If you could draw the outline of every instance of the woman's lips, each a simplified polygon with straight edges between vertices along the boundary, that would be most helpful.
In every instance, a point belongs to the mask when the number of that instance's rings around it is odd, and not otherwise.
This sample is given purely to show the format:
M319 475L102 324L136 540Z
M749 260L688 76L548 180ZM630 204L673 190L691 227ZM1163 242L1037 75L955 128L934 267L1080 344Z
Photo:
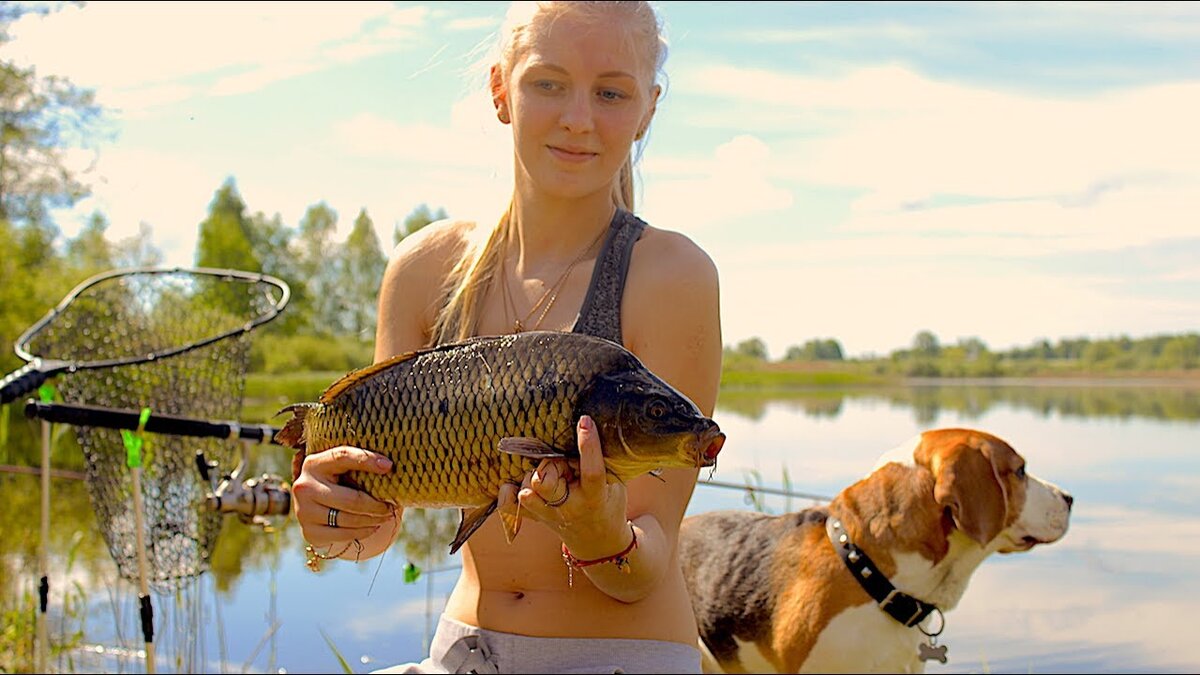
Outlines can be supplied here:
M583 163L588 161L597 156L597 153L576 149L570 149L554 146L547 146L554 156L562 161L570 163Z

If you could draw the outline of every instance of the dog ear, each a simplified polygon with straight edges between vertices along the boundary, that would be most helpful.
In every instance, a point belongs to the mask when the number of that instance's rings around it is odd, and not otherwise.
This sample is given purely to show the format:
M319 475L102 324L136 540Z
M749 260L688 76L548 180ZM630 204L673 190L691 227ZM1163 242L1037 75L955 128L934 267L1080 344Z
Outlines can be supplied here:
M980 448L961 442L944 457L935 470L936 480L934 495L936 502L944 508L949 508L955 524L959 529L981 545L985 545L998 535L1005 526L1008 502L1006 492L989 456Z

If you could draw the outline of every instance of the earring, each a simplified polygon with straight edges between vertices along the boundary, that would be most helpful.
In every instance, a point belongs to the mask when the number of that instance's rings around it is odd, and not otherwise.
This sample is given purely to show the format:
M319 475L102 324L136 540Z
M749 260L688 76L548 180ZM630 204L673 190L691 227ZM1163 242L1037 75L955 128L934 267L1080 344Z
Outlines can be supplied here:
M500 122L507 125L510 121L509 115L506 109L500 106L497 110L497 117Z

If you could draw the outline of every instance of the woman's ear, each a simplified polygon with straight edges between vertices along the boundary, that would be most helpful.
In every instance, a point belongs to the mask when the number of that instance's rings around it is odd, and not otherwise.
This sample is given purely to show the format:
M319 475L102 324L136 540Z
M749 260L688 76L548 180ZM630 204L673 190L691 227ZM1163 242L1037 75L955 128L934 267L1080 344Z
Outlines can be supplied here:
M490 68L489 75L489 88L499 121L504 124L509 124L511 120L508 107L507 94L507 89L505 85L503 75L499 64L495 64Z
M650 105L642 120L637 132L634 139L640 141L645 135L656 111L656 105L661 93L661 86L656 84L652 89Z

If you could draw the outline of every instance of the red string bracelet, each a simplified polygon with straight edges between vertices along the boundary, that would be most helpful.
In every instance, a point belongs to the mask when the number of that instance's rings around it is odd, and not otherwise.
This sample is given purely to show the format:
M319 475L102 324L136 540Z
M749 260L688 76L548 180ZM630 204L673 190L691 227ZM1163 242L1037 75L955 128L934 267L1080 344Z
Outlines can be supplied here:
M628 520L632 536L632 540L628 546L619 553L605 557L592 560L580 560L571 553L564 542L561 547L562 557L568 568L568 586L573 587L573 570L601 564L614 563L624 573L629 573L630 568L628 556L637 546L638 542L636 531L632 522Z

